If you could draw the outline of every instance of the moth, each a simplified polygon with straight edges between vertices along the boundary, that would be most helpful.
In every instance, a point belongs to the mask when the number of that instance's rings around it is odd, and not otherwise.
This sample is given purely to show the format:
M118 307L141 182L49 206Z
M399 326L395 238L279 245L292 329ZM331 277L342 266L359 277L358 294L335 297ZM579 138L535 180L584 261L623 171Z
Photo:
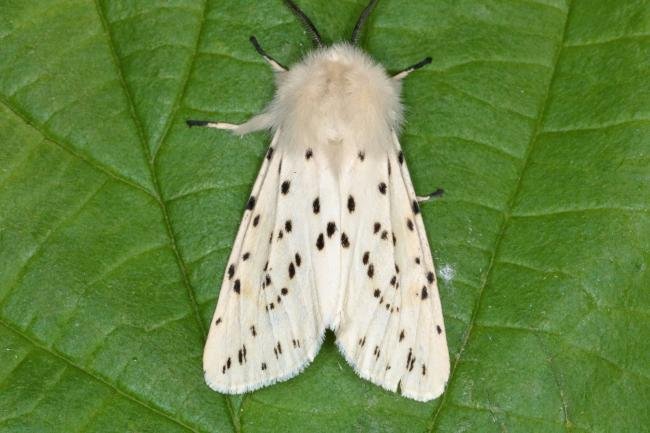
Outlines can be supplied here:
M278 90L266 110L240 125L211 121L187 120L188 125L228 130L237 135L263 130L272 131L272 140L248 201L227 266L204 350L203 363L206 383L216 391L233 394L242 393L288 379L300 373L316 356L328 328L334 331L340 352L360 376L388 390L419 401L434 399L444 391L449 374L449 356L433 261L420 211L420 203L442 193L441 189L425 197L416 196L397 136L404 112L400 100L401 81L412 72L432 62L430 56L392 76L358 47L360 32L378 0L371 0L360 15L349 42L324 46L320 34L310 19L293 1L284 0L311 37L316 48L290 70L266 53L253 35L249 41L275 72Z

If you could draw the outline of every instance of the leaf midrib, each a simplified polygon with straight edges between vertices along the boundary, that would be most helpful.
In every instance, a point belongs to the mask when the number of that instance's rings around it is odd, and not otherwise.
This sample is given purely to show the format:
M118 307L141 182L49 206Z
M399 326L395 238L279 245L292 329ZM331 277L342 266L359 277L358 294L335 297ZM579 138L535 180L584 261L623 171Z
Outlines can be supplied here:
M101 172L113 179L139 191L154 199L160 207L169 241L183 280L197 326L204 339L207 333L199 312L199 307L196 300L195 291L190 282L186 266L177 246L176 237L162 193L156 169L156 155L166 139L177 114L184 94L185 94L197 54L206 19L207 9L207 1L203 2L200 24L193 50L182 85L176 97L161 137L152 154L147 146L143 126L135 108L132 95L125 80L122 67L116 52L109 26L98 0L94 0L96 11L107 39L107 43L121 87L127 100L130 115L134 123L151 178L154 187L153 191L125 177L103 163L76 150L71 146L60 141L43 128L38 126L29 116L4 98L0 96L0 102L17 117L40 134L48 142L55 145L96 170ZM107 386L120 395L192 432L198 431L169 414L128 393L75 363L69 358L44 346L19 329L14 327L0 318L0 325L24 339L34 346ZM241 427L233 407L232 402L228 396L223 395L234 431L239 432Z
M143 152L146 157L148 167L155 191L155 196L159 204L166 228L167 234L179 268L192 307L194 311L194 316L198 326L204 338L206 335L206 330L199 313L197 303L194 295L194 291L189 280L185 264L178 250L174 232L172 228L166 204L162 195L155 164L155 156L152 155L148 148L143 126L136 110L132 95L125 80L122 65L115 51L115 47L108 23L99 4L99 0L95 0L96 9L103 28L106 34L108 46L118 75L119 81L128 103L129 111L135 126L136 130ZM177 107L175 107L167 123L170 124L175 116Z
M195 291L190 282L186 266L178 248L175 235L169 215L165 200L163 196L156 168L156 157L160 149L167 138L172 123L175 119L182 100L187 88L197 55L206 19L207 9L207 0L203 0L200 22L192 54L180 90L177 94L162 134L152 153L148 147L141 120L137 114L131 93L124 77L122 65L116 52L110 28L101 8L99 0L95 0L96 11L106 34L108 44L120 83L128 102L130 113L135 125L142 149L146 157L147 163L165 224L166 231L189 299L195 320L203 338L207 337L207 331L201 317ZM238 418L235 414L231 399L227 395L222 395L227 406L231 422L236 433L242 429Z
M490 279L491 273L500 250L505 233L511 220L513 205L521 190L523 176L529 164L531 155L539 137L548 106L550 91L556 77L557 67L564 44L568 26L572 0L568 0L565 15L565 19L560 39L553 60L550 75L535 123L533 127L530 139L526 149L513 191L510 196L505 207L502 211L503 217L496 239L494 250L479 287L479 292L462 342L455 361L452 367L446 389L441 401L432 413L427 432L432 433L436 430L439 416L448 400L457 369L474 330L476 319L480 310L486 287ZM566 403L562 396L563 412L563 426L567 432L570 423L566 409ZM556 381L561 397L563 392Z

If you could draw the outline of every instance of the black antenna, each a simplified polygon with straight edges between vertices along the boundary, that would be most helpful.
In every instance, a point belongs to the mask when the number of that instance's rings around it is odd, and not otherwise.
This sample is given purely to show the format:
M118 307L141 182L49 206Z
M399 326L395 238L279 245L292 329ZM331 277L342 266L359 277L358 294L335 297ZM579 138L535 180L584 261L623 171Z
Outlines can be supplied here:
M309 33L315 47L320 47L324 44L322 44L321 36L313 23L307 15L291 0L284 0L287 5L291 11L300 21L304 29Z
M363 10L356 23L351 37L351 41L353 45L357 45L361 30L378 1L379 0L371 0L367 6Z

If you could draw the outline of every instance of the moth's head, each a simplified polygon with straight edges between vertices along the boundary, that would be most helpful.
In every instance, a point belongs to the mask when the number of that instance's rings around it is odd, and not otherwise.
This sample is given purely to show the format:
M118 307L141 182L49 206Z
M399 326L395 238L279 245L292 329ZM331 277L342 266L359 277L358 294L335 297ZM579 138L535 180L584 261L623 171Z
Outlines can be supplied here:
M348 113L362 113L372 119L385 119L394 129L398 129L402 116L402 106L400 102L401 79L405 77L411 72L431 62L430 57L391 76L387 72L382 65L374 61L359 46L362 29L379 0L370 0L359 16L348 40L327 46L323 42L320 34L313 22L292 0L284 0L285 4L299 20L312 41L315 49L299 62L288 69L268 55L260 46L253 35L250 39L255 48L265 59L277 73L276 78L277 89L275 98L268 111L274 114L273 118L286 119L286 113L313 113L316 105L322 111L327 106L326 112ZM342 116L349 121L351 116ZM320 116L311 116L317 120Z
M283 0L294 15L298 18L304 29L311 39L314 47L313 51L297 65L289 70L285 68L277 77L278 87L282 87L285 82L290 81L301 84L300 75L306 75L313 88L318 89L324 87L318 81L319 76L330 88L345 81L358 81L369 82L386 81L385 86L399 92L399 83L389 83L389 79L383 67L372 60L359 46L359 40L363 27L379 0L370 0L360 15L348 40L340 42L327 46L323 43L320 33L309 17L291 0ZM301 94L309 93L302 89Z

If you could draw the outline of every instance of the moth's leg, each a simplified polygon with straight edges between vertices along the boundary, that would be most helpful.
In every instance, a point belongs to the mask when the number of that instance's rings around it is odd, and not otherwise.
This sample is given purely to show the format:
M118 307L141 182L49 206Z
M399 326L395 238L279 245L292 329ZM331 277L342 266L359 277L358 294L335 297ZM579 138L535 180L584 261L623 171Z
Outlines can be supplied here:
M288 69L273 58L269 55L266 52L260 45L255 36L251 36L249 39L256 51L266 60L274 71L279 72L286 72Z
M212 128L226 130L233 130L240 126L240 125L214 121L196 120L186 120L187 125L190 127L195 127L193 126Z
M272 117L269 113L262 113L251 118L247 122L240 124L233 124L219 121L197 120L186 120L187 125L190 127L197 126L231 131L234 135L243 135L248 133L271 128L273 124Z
M437 197L442 197L443 193L444 195L444 190L440 188L438 188L433 192L425 196L416 196L416 200L420 203L429 201L430 200Z
M400 80L406 77L412 72L425 66L432 62L432 57L427 57L419 62L406 68L399 72L395 74L392 78L396 80Z

